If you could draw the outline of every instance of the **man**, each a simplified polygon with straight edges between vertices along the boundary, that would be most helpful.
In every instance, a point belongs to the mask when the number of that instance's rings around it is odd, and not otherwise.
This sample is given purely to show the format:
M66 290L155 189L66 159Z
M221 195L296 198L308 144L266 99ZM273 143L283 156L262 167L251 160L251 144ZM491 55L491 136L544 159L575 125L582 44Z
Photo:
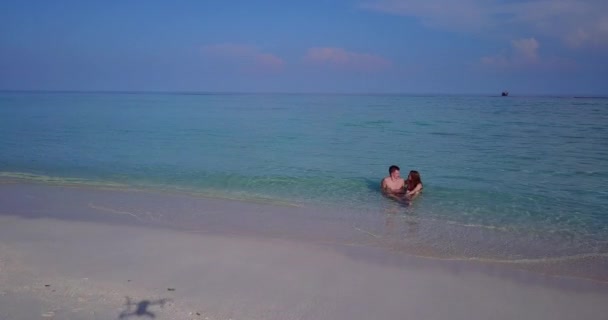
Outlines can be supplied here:
M389 167L389 176L384 178L381 183L381 190L386 193L391 194L401 194L405 193L405 183L404 179L400 177L400 169L397 165L393 165Z

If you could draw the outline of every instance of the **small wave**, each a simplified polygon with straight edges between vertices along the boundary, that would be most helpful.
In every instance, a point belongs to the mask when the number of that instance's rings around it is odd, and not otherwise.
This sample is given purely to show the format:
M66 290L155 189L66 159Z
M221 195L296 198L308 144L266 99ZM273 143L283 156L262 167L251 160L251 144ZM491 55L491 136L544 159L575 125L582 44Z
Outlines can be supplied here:
M178 194L182 194L194 197L210 198L222 200L239 201L279 206L302 207L301 204L278 199L251 194L234 194L213 190L197 190L189 188L150 183L143 183L127 184L109 181L66 177L51 176L20 172L0 172L0 183L5 183L20 182L51 185L66 187L85 187L100 189L107 189L127 191L137 191L164 192Z
M129 185L114 182L100 181L78 178L62 177L42 175L20 172L0 172L0 179L4 179L6 181L25 181L35 183L40 183L57 185L68 186L86 186L97 187L120 188L125 188Z
M608 99L608 97L604 96L575 96L572 98L577 99Z
M441 136L458 136L458 134L446 132L429 132L430 135Z
M568 261L585 259L592 258L608 258L608 253L584 253L580 254L566 256L554 257L529 258L515 259L498 259L494 258L474 257L440 257L437 259L446 260L469 261L476 261L490 263L518 264L526 264L549 263L564 262Z
M371 121L367 121L356 123L345 123L344 126L348 127L369 128L380 128L386 125L389 125L393 123L393 121L385 120L369 120Z
M516 230L516 228L510 227L490 225L478 224L470 223L466 223L455 221L450 220L433 218L429 217L417 217L413 220L420 221L428 221L438 223L443 223L454 226L470 228L476 228L494 230L507 232ZM402 218L412 219L412 217L404 217Z
M243 195L239 196L237 195L233 196L228 194L211 191L190 191L182 189L172 189L174 190L169 190L177 193L184 194L194 197L198 197L216 199L222 200L239 201L248 202L271 205L278 206L299 207L303 207L303 205L296 203L282 200L259 196L251 195ZM167 189L162 189L159 191L167 191Z
M127 215L131 216L140 221L143 221L141 217L136 213L120 210L115 209L96 205L92 203L87 204L90 208L98 210L112 213L117 214Z
M509 228L490 225L474 224L461 223L453 221L444 221L448 224L452 225L456 225L464 227L475 228L480 228L494 230L505 231L509 231Z

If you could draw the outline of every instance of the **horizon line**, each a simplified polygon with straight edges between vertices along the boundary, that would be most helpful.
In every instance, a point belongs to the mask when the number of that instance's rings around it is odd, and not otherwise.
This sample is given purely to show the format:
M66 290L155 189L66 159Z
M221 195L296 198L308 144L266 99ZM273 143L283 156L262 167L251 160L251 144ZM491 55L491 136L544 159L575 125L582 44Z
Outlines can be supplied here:
M63 90L27 89L0 89L0 93L48 93L101 94L154 94L177 95L367 95L374 96L372 95L401 96L486 96L490 97L495 96L501 96L502 90L495 93L467 93L425 92L343 92L303 91L299 92L277 91L200 91L178 90ZM608 94L586 94L578 93L562 94L540 93L524 93L520 95L509 95L509 97L557 97L588 98L608 98Z

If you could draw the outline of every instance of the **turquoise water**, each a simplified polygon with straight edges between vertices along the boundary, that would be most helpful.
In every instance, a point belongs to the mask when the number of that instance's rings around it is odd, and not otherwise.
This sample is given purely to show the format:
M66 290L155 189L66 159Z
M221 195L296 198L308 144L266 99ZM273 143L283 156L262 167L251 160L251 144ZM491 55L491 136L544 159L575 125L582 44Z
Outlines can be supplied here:
M249 199L346 210L369 216L378 215L393 204L378 193L379 182L391 164L401 165L403 176L410 169L420 170L425 187L424 194L412 204L416 218L507 231L532 241L544 237L569 254L608 252L608 99L595 98L359 95L220 95L51 93L0 93L0 178L20 178L55 182L113 184L187 191L227 198Z

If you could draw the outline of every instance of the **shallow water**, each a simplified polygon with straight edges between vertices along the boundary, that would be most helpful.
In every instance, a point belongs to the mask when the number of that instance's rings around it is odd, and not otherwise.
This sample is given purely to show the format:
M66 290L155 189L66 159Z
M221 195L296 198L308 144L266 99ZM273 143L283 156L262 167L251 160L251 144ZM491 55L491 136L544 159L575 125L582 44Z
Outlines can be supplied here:
M585 255L604 255L608 253L608 134L608 99L531 97L340 95L216 95L49 93L1 93L0 101L0 178L61 184L148 188L173 191L181 191L222 198L250 200L315 208L337 219L348 220L375 234L381 232L394 214L396 221L410 221L418 225L418 236L408 244L420 242L451 254L512 259ZM423 194L408 209L383 198L377 189L390 164L401 165L403 176L411 169L420 170L425 187ZM398 227L398 237L404 238L408 227Z

